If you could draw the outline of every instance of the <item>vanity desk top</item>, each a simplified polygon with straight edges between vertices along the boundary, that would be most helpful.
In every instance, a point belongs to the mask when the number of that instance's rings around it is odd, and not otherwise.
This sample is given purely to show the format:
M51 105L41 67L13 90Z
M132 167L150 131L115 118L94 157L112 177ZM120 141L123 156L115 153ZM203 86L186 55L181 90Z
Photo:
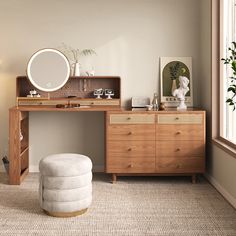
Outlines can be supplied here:
M68 107L58 108L54 105L55 106L43 105L28 105L22 106L15 106L10 108L10 110L27 111L53 111L68 112L89 111L111 111L115 112L132 113L142 113L146 114L157 113L180 113L178 114L185 113L204 111L202 109L196 108L189 108L186 110L178 110L175 108L167 108L164 110L159 110L155 111L153 110L149 111L141 110L136 110L134 111L130 109L114 105L109 106L95 105L86 105L78 107Z
M66 112L70 112L89 111L121 111L121 110L120 106L85 106L66 108L58 108L54 106L38 105L39 106L34 105L30 106L30 105L26 106L15 106L9 109L11 110L22 111L49 111Z

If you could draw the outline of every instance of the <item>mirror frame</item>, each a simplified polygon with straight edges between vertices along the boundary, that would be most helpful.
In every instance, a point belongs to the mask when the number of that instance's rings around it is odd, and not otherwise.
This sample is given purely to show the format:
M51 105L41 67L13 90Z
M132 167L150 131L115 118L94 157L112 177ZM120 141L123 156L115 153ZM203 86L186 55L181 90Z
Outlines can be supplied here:
M30 81L34 87L42 91L48 92L52 92L57 90L64 86L68 80L70 76L70 65L69 61L65 55L63 53L56 49L50 48L45 48L37 51L32 55L28 63L27 68L27 76ZM33 78L30 70L31 68L32 63L37 56L45 52L54 52L61 56L64 60L67 68L67 71L66 76L64 80L59 86L52 88L44 88L39 85L35 82Z

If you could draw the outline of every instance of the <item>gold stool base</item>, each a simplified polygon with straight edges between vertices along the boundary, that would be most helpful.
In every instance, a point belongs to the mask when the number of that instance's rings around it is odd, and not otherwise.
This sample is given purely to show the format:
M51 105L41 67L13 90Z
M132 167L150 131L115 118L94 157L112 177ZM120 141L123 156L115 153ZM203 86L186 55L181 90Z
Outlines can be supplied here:
M44 210L45 213L50 216L57 217L62 217L64 218L69 217L73 217L78 216L83 214L87 211L87 207L86 209L83 209L79 211L71 212L51 212Z

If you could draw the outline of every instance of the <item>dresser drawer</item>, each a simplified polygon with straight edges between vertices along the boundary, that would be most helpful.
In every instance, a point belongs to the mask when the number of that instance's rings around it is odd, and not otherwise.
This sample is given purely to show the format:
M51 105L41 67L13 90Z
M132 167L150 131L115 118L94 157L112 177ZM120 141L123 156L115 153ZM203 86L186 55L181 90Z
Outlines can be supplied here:
M111 114L109 118L110 118L109 120L110 124L154 124L155 122L155 115L153 114L133 114L129 113L131 114Z
M108 159L107 162L107 173L154 173L155 171L155 157L152 158L148 157L141 157L137 158L120 158Z
M203 115L201 114L158 114L157 117L157 123L160 124L203 124Z
M156 172L161 173L204 173L205 169L205 161L203 157L183 158L179 158L177 159L174 157L170 158L160 158L156 160Z
M159 140L204 140L204 130L203 125L181 125L183 124L176 125L170 124L172 125L157 125L156 128L156 139Z
M155 140L155 125L109 125L107 128L107 139L110 140Z
M154 157L155 159L155 141L131 141L127 142L121 141L109 141L107 144L107 149L108 157L116 158L120 158L141 157Z
M202 141L157 141L156 144L156 154L157 158L160 157L190 157L205 156L205 149L204 142Z

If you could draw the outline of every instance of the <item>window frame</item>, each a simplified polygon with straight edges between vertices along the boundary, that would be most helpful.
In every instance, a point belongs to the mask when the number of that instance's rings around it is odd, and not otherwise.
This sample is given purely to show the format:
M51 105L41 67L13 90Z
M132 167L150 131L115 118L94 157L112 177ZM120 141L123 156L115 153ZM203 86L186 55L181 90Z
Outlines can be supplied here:
M211 62L212 70L212 112L212 139L213 143L231 155L236 158L236 145L228 140L221 136L222 126L221 126L223 119L223 106L221 102L220 102L223 98L223 92L222 88L223 80L223 64L220 59L222 58L224 48L223 47L223 26L224 10L223 8L224 0L212 0L211 3L212 15L211 20L212 18L212 36L211 34L212 40L212 64Z

